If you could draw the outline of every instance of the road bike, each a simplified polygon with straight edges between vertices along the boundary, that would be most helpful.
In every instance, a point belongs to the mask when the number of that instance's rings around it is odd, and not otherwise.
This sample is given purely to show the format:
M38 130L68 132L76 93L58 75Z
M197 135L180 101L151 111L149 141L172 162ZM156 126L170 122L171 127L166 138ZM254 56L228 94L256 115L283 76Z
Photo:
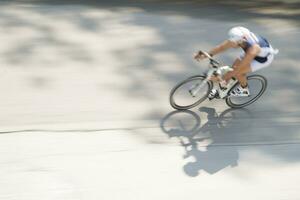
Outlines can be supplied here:
M242 108L251 104L258 100L262 95L265 91L267 87L267 80L263 75L254 74L247 76L248 84L250 95L248 96L234 96L230 95L232 90L233 90L239 85L238 81L234 78L230 80L226 86L220 84L223 80L222 78L227 72L234 70L230 67L225 65L220 64L217 60L213 59L207 52L201 51L198 53L205 55L209 60L209 70L202 75L196 75L188 78L179 83L171 90L169 98L170 103L172 107L178 110L185 110L190 109L198 105L203 102L208 98L209 94L214 87L218 91L214 97L215 98L220 99L224 99L227 105L232 108ZM216 78L218 81L218 83L215 82Z

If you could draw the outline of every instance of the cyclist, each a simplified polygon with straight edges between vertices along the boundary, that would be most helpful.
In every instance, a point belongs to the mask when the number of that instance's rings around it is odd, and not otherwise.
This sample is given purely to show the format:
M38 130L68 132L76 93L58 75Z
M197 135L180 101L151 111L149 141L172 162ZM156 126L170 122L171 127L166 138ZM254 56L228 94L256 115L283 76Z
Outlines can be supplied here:
M270 65L274 58L274 54L277 54L278 50L274 50L268 41L264 38L260 36L253 33L245 27L238 26L230 29L228 33L229 38L208 52L212 56L231 48L242 48L243 52L240 57L236 59L232 66L233 67L233 71L226 73L223 78L225 80L225 84L232 78L236 78L240 83L238 87L231 91L230 96L249 96L250 94L247 82L246 76L249 72L253 72L266 67ZM201 53L197 53L194 58L198 61L207 57ZM210 99L214 98L217 92L214 88L209 95Z

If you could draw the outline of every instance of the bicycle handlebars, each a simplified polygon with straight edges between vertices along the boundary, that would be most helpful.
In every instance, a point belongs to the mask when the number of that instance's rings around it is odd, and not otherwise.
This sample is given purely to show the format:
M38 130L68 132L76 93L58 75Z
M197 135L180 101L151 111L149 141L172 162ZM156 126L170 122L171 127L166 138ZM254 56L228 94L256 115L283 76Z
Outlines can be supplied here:
M210 61L210 63L214 68L214 66L217 67L221 64L220 63L214 59L213 59L211 55L210 57L210 54L204 51L201 50L197 53L205 55Z

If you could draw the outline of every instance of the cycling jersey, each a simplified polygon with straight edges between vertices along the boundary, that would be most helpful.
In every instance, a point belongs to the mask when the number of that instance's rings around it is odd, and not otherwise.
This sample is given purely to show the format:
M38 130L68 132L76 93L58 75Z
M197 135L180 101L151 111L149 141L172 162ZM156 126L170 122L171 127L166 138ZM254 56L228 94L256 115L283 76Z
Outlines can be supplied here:
M256 35L255 34L251 32L245 39L246 39L246 46L242 49L246 52L249 48L255 44L257 44L260 46L261 50L260 53L253 59L260 63L264 63L267 62L267 58L271 53L272 52L272 48L268 41L264 38L262 36Z
M255 44L257 44L259 45L261 49L259 53L253 60L250 65L252 73L253 72L269 66L272 62L274 58L274 55L278 53L278 49L274 50L270 44L266 39L261 36L255 35L255 34L251 32L245 39L246 39L246 43L245 47L243 47L244 52L240 55L240 60L242 60L244 58L245 54L249 48Z

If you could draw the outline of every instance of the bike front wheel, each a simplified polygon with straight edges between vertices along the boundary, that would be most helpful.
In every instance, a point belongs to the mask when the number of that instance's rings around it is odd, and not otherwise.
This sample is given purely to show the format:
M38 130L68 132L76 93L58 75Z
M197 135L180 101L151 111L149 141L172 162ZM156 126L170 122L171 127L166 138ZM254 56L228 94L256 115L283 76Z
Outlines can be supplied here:
M249 90L250 91L250 95L246 97L244 97L228 96L226 99L226 103L229 107L236 108L242 108L251 104L255 102L256 100L260 98L265 91L267 86L267 82L266 78L260 75L251 75L247 77ZM239 83L237 83L229 92L229 93L239 85Z
M199 76L194 76L187 79L181 82L174 87L171 91L169 99L172 107L178 110L185 110L190 109L198 105L206 99L213 86L212 82L211 81L207 81L205 76L197 75Z

